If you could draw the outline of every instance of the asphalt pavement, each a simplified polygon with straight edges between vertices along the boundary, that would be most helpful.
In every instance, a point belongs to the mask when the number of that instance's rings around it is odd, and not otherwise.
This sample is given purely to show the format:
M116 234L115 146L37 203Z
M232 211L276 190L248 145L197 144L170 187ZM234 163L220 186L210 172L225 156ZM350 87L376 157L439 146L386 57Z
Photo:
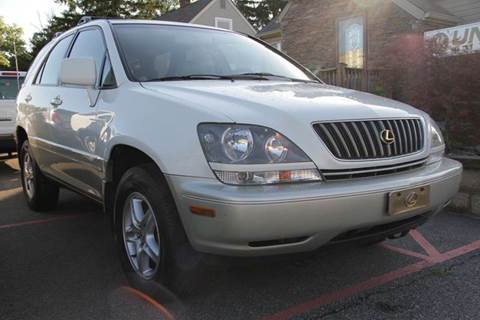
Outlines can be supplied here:
M97 204L63 189L58 209L48 213L34 213L25 204L19 180L18 167L16 159L4 160L0 161L0 320L22 319L173 319L258 319L269 320L292 319L480 319L480 219L444 212L405 238L373 246L345 245L321 249L312 253L262 258L209 258L199 274L191 294L180 299L173 296L160 286L153 287L147 292L137 291L127 280L122 271L107 219Z

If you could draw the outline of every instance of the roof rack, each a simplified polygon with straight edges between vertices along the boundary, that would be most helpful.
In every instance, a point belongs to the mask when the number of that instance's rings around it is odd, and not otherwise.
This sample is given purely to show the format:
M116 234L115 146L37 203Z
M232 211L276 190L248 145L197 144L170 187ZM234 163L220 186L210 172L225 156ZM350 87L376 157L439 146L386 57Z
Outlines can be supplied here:
M76 26L85 24L94 20L105 19L111 20L116 19L124 19L120 17L116 17L98 16L85 16L81 17Z
M80 25L85 24L95 19L94 18L93 16L84 16L82 17L81 17L77 24L78 25Z

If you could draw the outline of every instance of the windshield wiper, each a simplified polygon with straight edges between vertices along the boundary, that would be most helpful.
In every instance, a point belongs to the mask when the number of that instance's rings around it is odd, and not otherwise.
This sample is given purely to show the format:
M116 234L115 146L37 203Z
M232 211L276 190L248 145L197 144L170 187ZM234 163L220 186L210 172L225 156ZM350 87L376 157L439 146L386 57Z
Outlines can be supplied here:
M318 82L314 80L310 80L298 79L285 76L273 74L271 73L261 72L257 72L259 73L244 73L238 76L255 76L262 77L266 79L271 78L278 78L288 80L294 82L305 82L310 83L308 82L313 82L317 83Z
M150 79L142 82L149 82L162 81L193 80L233 80L233 78L229 76L216 75L212 74L191 74L193 75L175 76L170 76L159 78Z
M197 74L178 76L170 76L159 78L155 78L143 81L142 82L170 81L198 80L228 80L232 81L237 80L272 80L272 78L276 78L285 79L289 81L296 82L317 82L312 80L306 80L290 78L285 76L277 75L269 73L263 73L247 73L228 75L204 74Z

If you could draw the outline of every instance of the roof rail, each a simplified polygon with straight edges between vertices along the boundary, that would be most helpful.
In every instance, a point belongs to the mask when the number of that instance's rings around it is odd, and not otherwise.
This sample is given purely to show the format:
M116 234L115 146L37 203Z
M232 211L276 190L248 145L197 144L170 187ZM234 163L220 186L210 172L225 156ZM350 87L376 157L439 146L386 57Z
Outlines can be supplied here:
M125 19L121 17L117 17L99 16L84 16L82 17L81 17L77 24L78 25L86 24L87 23L94 20L105 19L111 20L118 19Z
M95 19L95 17L91 16L84 16L82 17L81 17L77 24L78 25L86 24L87 23Z

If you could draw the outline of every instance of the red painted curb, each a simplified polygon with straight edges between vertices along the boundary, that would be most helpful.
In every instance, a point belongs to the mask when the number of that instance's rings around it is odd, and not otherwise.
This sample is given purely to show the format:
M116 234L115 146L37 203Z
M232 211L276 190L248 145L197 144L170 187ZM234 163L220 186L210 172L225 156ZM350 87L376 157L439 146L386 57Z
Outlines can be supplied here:
M340 290L322 295L317 298L286 309L275 314L264 317L263 320L285 320L297 315L303 314L307 312L332 303L341 300L345 299L369 289L377 287L418 272L438 264L480 249L480 240L476 241L464 246L452 250L442 254L440 254L417 230L412 236L429 254L429 256L419 255L427 258L424 260L370 279ZM397 252L401 249L403 254L407 253L411 255L412 251L394 247Z

